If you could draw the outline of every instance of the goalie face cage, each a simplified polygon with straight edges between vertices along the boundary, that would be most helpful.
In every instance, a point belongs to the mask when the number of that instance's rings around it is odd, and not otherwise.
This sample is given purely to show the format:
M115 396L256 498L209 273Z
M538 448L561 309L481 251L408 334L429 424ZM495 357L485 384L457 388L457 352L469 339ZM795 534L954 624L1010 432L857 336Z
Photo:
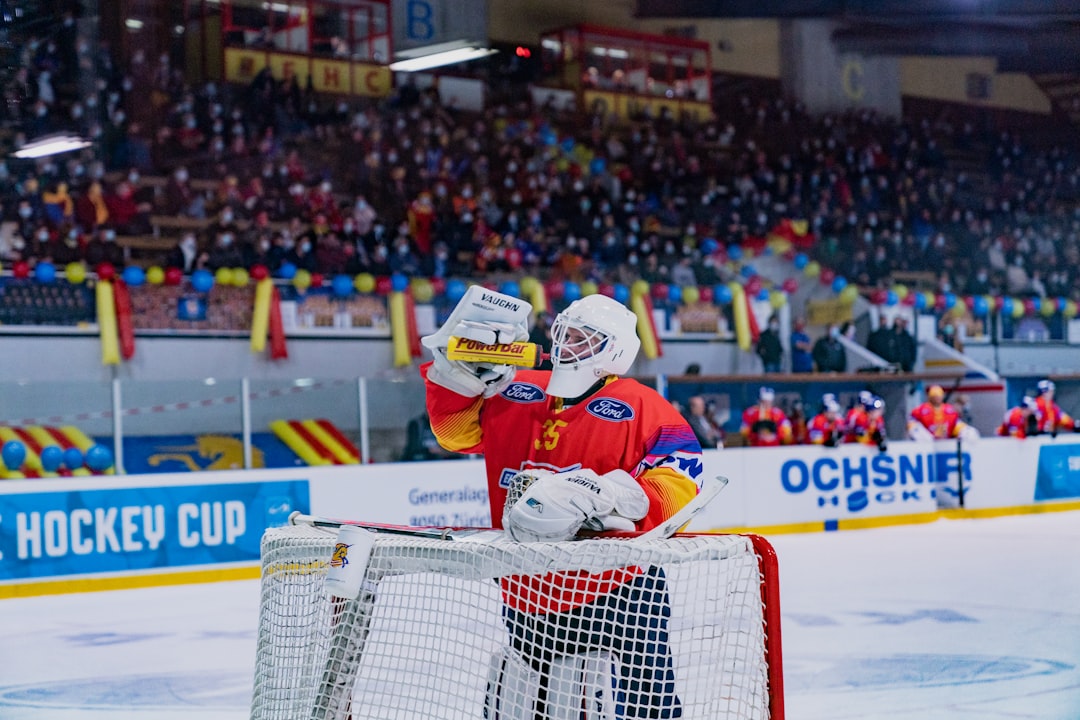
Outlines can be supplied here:
M764 538L746 535L682 535L664 540L595 539L558 543L472 542L378 535L367 567L364 586L357 599L328 598L323 586L336 538L335 532L301 525L269 529L262 540L262 587L252 720L439 718L505 720L620 720L633 717L732 718L783 718L778 577L775 553ZM513 609L570 600L563 612L535 615ZM591 601L581 606L582 595L559 595L568 582Z

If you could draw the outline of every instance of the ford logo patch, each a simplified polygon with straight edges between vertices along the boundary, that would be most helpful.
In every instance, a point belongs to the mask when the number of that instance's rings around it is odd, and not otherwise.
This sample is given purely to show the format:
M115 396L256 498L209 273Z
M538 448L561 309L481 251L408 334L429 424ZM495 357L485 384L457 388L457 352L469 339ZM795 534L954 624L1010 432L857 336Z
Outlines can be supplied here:
M629 420L634 417L634 411L627 403L613 398L605 397L599 397L589 402L586 407L587 412L601 419L616 422Z
M511 401L519 403L528 403L541 402L545 400L545 394L542 389L535 385L523 382L514 382L502 391L501 395Z

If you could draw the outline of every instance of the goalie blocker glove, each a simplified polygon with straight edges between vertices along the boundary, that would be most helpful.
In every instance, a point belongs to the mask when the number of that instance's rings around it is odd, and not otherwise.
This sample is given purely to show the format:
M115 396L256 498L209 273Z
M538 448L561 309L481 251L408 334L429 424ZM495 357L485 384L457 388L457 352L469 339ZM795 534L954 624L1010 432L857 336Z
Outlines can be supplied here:
M629 473L617 469L601 476L589 468L550 474L541 474L529 471L517 475L511 482L511 489L503 519L503 527L516 542L557 542L571 539L583 527L598 531L610 530L631 531L636 529L635 522L644 518L649 508L649 498ZM515 481L529 484L515 501Z

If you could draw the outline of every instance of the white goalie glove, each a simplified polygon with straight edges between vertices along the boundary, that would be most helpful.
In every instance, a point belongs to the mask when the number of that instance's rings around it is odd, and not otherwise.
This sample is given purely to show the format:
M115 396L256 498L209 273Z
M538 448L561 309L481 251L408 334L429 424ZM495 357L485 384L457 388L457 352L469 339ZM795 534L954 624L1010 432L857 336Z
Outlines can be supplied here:
M428 380L466 397L490 397L501 391L513 380L515 366L499 364L467 362L447 359L446 353L451 337L462 337L486 344L509 343L528 339L528 319L532 311L531 303L477 286L471 286L459 302L447 320L438 331L421 339L422 344L433 352L434 361L428 372Z
M634 531L636 521L643 519L649 510L649 498L637 482L625 471L616 469L601 476L590 468L556 473L544 471L525 471L512 478L503 517L503 528L518 542L542 541L555 542L571 539L582 528L598 531L611 530Z

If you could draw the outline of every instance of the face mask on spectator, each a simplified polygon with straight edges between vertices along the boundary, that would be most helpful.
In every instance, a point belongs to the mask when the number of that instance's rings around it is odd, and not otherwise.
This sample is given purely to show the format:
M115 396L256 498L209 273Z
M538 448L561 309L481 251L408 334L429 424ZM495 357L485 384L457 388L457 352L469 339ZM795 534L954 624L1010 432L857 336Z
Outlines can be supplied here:
M188 174L186 170L176 170L175 177L177 181L182 183L188 181Z
M304 253L308 253L311 249L311 245L310 241L303 241L300 246L300 250Z
M28 206L23 206L19 208L18 214L21 218L26 219L30 218L32 216L33 212L32 208Z
M16 251L20 252L25 249L25 242L22 237L17 237L12 240L12 248Z
M110 229L105 231L104 238L106 242L114 242L116 238L116 234L114 230Z
M221 235L220 242L223 247L228 247L232 245L233 239L232 235L228 233Z
M398 162L398 155L395 151L390 151L387 155L387 163L394 164Z
M633 266L637 265L639 261L639 257L635 254L631 254L627 259L628 263Z
M49 234L48 231L43 229L38 232L37 236L38 242L47 242L49 238Z
M233 223L234 217L232 212L227 211L222 213L221 219L223 224L228 224Z
M262 239L259 244L260 251L266 253L270 248L270 240Z
M181 248L186 251L191 252L195 250L196 246L196 242L195 238L190 236L185 236L181 241Z

